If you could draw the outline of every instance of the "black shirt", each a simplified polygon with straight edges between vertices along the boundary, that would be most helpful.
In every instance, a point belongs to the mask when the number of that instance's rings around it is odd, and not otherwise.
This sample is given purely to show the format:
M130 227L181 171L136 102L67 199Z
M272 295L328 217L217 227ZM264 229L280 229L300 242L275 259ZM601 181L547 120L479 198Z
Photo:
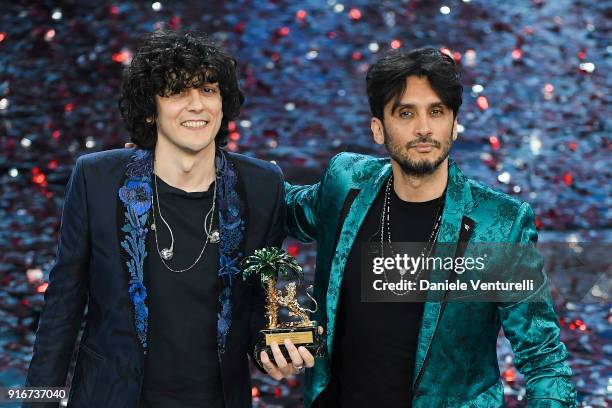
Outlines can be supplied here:
M424 303L404 302L383 302L371 303L361 302L361 253L366 242L380 242L380 227L385 189L384 185L365 218L352 247L344 272L336 321L335 337L332 356L331 382L320 399L320 407L411 407L414 363ZM428 242L442 198L420 203L402 201L391 188L390 199L390 227L393 242Z
M145 370L142 391L141 408L208 407L218 408L224 407L216 342L216 328L219 305L218 297L220 289L218 278L218 245L209 242L201 259L192 269L181 273L170 272L162 263L156 247L154 231L150 231L147 240L147 254L144 279L148 294L146 301L149 309L148 330L148 352L145 359ZM162 214L172 229L174 236L174 257L166 262L172 269L184 269L191 265L201 252L204 242L204 219L213 202L214 182L206 192L188 192L172 187L158 178L157 182ZM160 249L170 248L170 233L160 217L155 200L156 227ZM213 227L217 229L218 211L216 208Z

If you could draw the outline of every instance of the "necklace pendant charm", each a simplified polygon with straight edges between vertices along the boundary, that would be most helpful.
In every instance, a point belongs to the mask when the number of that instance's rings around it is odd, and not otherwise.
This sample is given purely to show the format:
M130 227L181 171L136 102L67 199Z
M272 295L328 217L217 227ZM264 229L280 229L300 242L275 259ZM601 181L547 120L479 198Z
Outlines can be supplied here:
M167 248L164 249L160 251L160 255L165 261L172 259L173 255L173 251Z
M156 226L153 222L153 224L151 224L151 230L154 231L156 230Z
M218 243L220 240L220 234L218 230L215 230L211 232L209 236L209 239L211 243Z

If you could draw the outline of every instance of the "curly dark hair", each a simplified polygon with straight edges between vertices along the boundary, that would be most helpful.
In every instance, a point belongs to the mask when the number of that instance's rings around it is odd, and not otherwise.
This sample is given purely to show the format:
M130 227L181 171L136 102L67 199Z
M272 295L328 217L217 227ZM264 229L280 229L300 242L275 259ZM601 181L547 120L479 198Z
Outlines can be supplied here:
M426 77L431 87L445 105L453 110L453 118L456 118L462 102L463 87L460 81L460 74L454 60L448 55L433 48L422 48L413 50L407 53L396 51L391 52L369 67L366 77L367 94L372 115L382 121L384 116L384 107L390 100L395 99L396 105L405 89L406 83L405 79L410 76Z
M199 87L207 83L218 83L221 92L223 117L220 129L215 137L216 146L223 146L227 143L228 123L239 115L245 97L239 88L236 59L216 45L204 35L163 30L158 30L144 36L141 44L128 67L124 70L119 103L119 108L132 142L143 149L153 149L157 140L157 130L155 119L157 115L155 95L168 96L192 87ZM146 121L149 118L153 119L152 123Z

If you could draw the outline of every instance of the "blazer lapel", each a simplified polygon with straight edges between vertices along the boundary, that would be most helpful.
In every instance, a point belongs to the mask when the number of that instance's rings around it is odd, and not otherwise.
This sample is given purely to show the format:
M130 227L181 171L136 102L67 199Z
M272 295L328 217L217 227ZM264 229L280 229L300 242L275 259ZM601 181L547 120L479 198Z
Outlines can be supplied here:
M391 173L391 164L386 164L369 180L364 183L366 187L357 194L344 221L341 231L339 235L331 268L326 303L328 320L327 333L327 340L328 352L331 356L333 341L333 337L335 326L335 320L343 275L345 266L356 236L367 213L380 190Z
M144 262L147 256L146 247L146 241L148 232L147 223L151 210L152 196L151 177L153 166L153 157L152 152L145 150L136 150L127 166L125 176L122 184L118 191L118 196L120 203L118 207L118 222L117 226L121 251L122 265L128 278L128 294L133 307L135 329L145 355L147 350L148 309L145 302L147 293L143 280L143 274Z
M244 253L244 239L247 227L246 218L247 210L241 183L237 169L227 153L218 148L215 160L218 174L215 187L217 193L216 204L218 209L220 238L219 245L219 270L218 275L221 280L221 288L219 296L220 309L217 322L217 335L218 355L220 362L225 351L226 342L232 323L232 287L235 281L240 278L240 270L239 265Z
M468 235L463 234L462 239L469 239L473 225L473 220L463 216L471 210L473 203L472 197L468 181L454 162L450 159L448 181L445 202L439 234L436 243L458 243L460 239L460 234L464 225L468 225L467 229ZM425 303L416 353L414 383L420 378L441 314L443 307L441 302L433 302L429 301ZM436 248L435 257L453 257L458 255L453 250L451 245ZM448 278L452 271L444 273L435 270L431 278L442 281Z

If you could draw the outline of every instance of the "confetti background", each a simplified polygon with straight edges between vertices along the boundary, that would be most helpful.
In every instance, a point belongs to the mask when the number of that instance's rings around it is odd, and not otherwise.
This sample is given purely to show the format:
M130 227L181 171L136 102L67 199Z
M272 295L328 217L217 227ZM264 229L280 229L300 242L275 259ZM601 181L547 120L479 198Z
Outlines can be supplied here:
M31 353L35 329L55 251L65 185L75 158L86 152L122 147L127 138L117 107L121 70L129 63L140 35L159 27L190 29L208 33L238 58L246 104L238 121L231 123L229 149L279 163L291 183L311 183L317 181L330 157L344 150L383 156L384 152L371 141L365 85L366 68L388 50L432 46L445 50L461 65L465 92L460 116L460 136L451 153L467 175L533 204L541 241L611 242L611 234L610 97L612 45L610 41L610 2L593 0L437 1L317 1L242 1L224 2L118 2L86 7L85 2L20 1L0 3L0 387L22 385ZM569 349L581 406L603 407L612 401L612 318L609 300L592 298L575 301L556 295L564 339ZM279 383L255 373L254 404L261 407L301 407L301 378ZM524 381L513 365L510 346L501 336L497 348L509 406L524 406ZM287 245L312 277L315 248L289 241Z

